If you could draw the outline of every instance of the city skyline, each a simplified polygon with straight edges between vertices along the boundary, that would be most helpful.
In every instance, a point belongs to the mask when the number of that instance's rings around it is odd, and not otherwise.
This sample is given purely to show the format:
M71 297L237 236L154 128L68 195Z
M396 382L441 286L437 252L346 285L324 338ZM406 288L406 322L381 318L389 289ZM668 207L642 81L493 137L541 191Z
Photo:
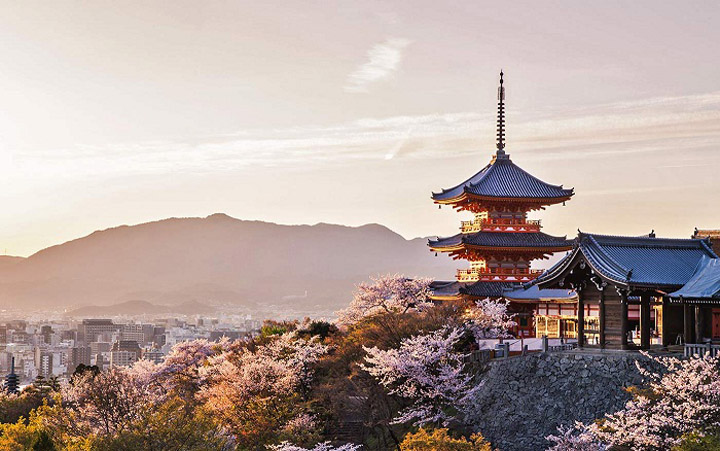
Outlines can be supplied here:
M327 222L354 226L378 222L408 238L456 233L456 216L433 208L429 193L456 183L457 176L470 176L486 164L493 153L497 75L504 68L507 88L507 150L516 164L547 182L575 188L576 196L567 207L540 212L549 234L574 236L576 230L637 236L655 229L659 236L688 237L694 228L720 226L720 213L709 208L720 187L714 175L720 162L720 69L712 48L720 33L715 27L720 10L714 3L688 5L647 2L570 5L562 2L531 10L525 4L460 3L438 12L428 2L363 4L339 3L336 9L306 8L287 3L247 6L226 2L202 7L181 1L168 10L149 3L98 6L57 2L38 8L31 3L2 3L0 53L8 63L1 74L0 183L0 252L21 256L110 227L176 217L203 217L220 211L238 218L293 224Z

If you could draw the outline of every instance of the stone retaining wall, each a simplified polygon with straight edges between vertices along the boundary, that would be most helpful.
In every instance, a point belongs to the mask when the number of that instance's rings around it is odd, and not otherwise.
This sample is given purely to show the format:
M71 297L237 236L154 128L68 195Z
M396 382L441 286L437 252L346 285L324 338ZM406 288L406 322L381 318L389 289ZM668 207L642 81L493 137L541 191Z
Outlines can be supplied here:
M589 354L582 352L559 352L554 353L541 353L493 361L488 372L481 376L485 381L477 400L477 416L473 423L494 446L503 451L522 451L545 450L548 445L545 437L556 432L558 426L572 424L576 421L588 422L601 417L606 413L617 411L631 398L625 387L640 385L644 382L635 364L636 359L648 366L648 359L637 353L621 353Z

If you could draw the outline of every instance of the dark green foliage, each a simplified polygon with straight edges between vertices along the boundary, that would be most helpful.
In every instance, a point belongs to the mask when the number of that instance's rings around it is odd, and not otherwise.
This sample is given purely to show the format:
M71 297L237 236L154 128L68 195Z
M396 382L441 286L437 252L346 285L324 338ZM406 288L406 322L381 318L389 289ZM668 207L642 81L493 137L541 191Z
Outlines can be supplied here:
M100 373L100 370L98 366L94 365L91 366L83 364L79 364L76 368L72 375L73 378L82 375L87 372L91 372L95 374L96 375Z
M319 320L315 320L310 322L304 329L298 331L298 335L304 338L309 338L313 336L318 336L322 339L325 339L329 337L338 333L338 328L333 324L326 321Z
M720 451L720 433L717 433L704 436L695 433L689 435L683 439L682 443L674 448L673 451Z
M38 436L35 442L32 446L32 451L53 451L57 450L57 449L52 439L48 433L44 429L38 433Z
M298 321L283 321L265 320L261 329L261 337L267 337L275 335L281 335L285 333L293 331L297 329Z

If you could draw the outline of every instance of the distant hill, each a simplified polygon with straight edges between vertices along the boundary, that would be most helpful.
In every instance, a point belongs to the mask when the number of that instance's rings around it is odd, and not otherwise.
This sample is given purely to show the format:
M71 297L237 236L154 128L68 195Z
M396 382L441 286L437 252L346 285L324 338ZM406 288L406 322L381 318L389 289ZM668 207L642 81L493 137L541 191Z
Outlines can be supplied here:
M20 257L1 255L0 256L0 272L4 270L13 266L23 260L25 259L21 257Z
M237 220L222 213L204 218L175 218L131 226L122 226L95 232L85 237L45 249L25 259L0 260L0 306L25 306L29 308L63 308L87 305L110 305L132 300L140 300L159 305L176 305L192 301L211 306L230 304L247 307L273 305L337 308L347 304L354 284L376 274L401 273L410 276L449 277L455 266L449 258L435 258L427 248L425 239L407 240L382 225L373 224L357 227L323 224L311 225L280 225L266 222Z
M153 304L146 301L136 300L105 306L86 306L67 312L67 316L84 318L95 317L132 316L145 314L149 315L168 314L172 313L185 315L210 314L217 312L215 308L195 302L188 302L170 306Z

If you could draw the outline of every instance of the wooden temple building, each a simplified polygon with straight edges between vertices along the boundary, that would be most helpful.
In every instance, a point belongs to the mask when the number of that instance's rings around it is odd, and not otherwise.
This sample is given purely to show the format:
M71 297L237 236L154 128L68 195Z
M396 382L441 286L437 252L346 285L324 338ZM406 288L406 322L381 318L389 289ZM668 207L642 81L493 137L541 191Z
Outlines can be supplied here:
M720 312L714 305L720 307L720 261L706 238L677 239L657 238L654 233L640 237L613 236L579 233L571 253L531 283L536 287L573 290L579 296L575 302L578 345L625 349L647 349L654 345L666 347L673 344L700 343L720 336Z
M435 281L432 286L432 298L437 301L490 298L501 299L506 293L519 290L523 284L531 281L542 272L531 268L531 261L548 258L553 253L572 249L572 240L542 233L540 220L528 219L528 213L556 204L563 204L573 196L573 190L546 183L528 173L515 164L505 150L505 96L502 71L498 93L497 148L489 163L473 176L453 187L431 195L435 204L452 206L456 211L468 211L474 215L474 220L462 221L459 234L428 241L429 248L436 253L448 253L453 259L469 261L469 267L458 270L455 281ZM539 301L557 297L563 301L575 300L576 295L565 290L543 290L543 294L521 290L520 298L511 299L510 311L516 314L518 326L514 332L521 336L535 336L535 326L533 319Z

